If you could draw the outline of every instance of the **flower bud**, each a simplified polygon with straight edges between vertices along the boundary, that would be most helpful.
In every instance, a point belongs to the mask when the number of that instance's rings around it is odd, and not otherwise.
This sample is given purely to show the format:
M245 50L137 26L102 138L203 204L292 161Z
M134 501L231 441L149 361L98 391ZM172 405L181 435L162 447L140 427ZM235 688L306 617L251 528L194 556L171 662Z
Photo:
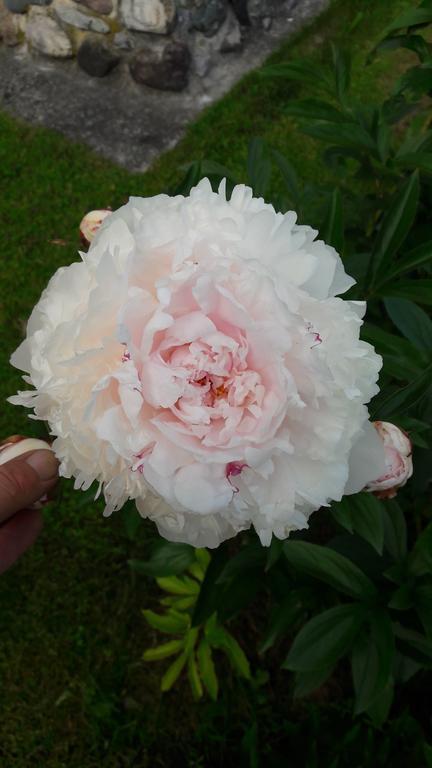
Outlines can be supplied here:
M46 450L52 450L49 444L39 439L32 438L28 438L21 436L15 435L6 439L0 446L0 465L4 464L9 461L31 451L43 449Z
M384 445L386 469L385 473L376 480L370 483L366 486L365 490L373 492L378 497L384 499L389 499L395 497L400 487L404 486L413 473L412 456L412 445L410 440L406 433L396 426L388 422L376 421L374 426Z
M91 243L105 218L113 212L108 209L102 209L100 210L94 210L87 213L83 218L80 224L80 236L84 245L88 245Z

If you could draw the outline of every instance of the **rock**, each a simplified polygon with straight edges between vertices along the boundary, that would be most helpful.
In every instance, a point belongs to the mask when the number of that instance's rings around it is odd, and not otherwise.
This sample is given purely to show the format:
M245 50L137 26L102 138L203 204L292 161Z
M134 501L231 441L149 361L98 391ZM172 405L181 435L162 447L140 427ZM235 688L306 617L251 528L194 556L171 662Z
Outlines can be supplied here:
M54 19L44 13L43 9L31 8L28 15L28 21L26 29L26 37L32 48L40 53L50 57L59 58L67 58L72 56L72 46L69 37Z
M227 8L225 0L207 0L200 6L199 6L193 14L191 19L192 27L201 32L207 37L215 35L225 20L227 13Z
M112 0L76 0L76 2L82 4L95 13L105 15L109 15L113 10L113 4Z
M250 25L250 21L248 11L248 0L230 0L230 2L236 17L241 25L246 26Z
M16 16L15 16L7 10L2 0L0 0L0 41L2 40L6 46L13 47L19 43L18 31L15 22Z
M174 25L176 16L176 11L175 0L121 0L120 11L121 18L128 29L144 32L151 32L157 34L168 34L172 29Z
M243 42L240 26L232 10L228 9L227 17L218 32L210 39L197 31L191 40L191 47L193 67L196 74L200 77L205 77L210 71L218 59L220 53L227 53L240 50Z
M80 67L88 74L94 77L102 77L108 74L119 62L120 56L111 49L105 41L97 38L90 37L86 37L79 48L77 54L77 60Z
M262 18L262 26L265 31L269 31L272 25L273 19L269 16L267 16Z
M29 5L37 5L41 6L48 5L53 1L51 0L5 0L6 8L10 11L14 13L23 13L27 11Z
M230 9L225 23L223 27L220 31L220 42L219 49L221 53L227 53L240 51L243 45L243 41L241 29L237 20L233 12Z
M63 5L58 5L55 10L56 15L61 22L80 29L93 32L105 34L111 30L108 24L101 19L88 15L77 9L71 6Z
M141 49L130 63L130 71L136 82L158 89L177 91L183 90L188 85L188 75L191 57L187 46L177 42L170 42L158 49L147 47Z
M129 51L135 49L135 41L131 35L125 30L122 30L114 35L113 43L115 47L121 50Z

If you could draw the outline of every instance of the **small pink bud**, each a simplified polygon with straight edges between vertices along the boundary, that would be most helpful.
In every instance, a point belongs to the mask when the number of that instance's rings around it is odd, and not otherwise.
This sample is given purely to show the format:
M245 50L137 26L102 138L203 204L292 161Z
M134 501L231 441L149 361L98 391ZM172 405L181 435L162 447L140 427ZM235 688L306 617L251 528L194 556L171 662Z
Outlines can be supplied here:
M386 469L385 473L376 480L370 483L366 486L365 490L372 492L378 497L384 499L389 499L395 497L400 487L404 486L413 473L412 456L412 444L407 434L402 430L389 422L375 421L374 426L384 445L384 450Z
M108 209L89 211L83 218L80 224L80 233L81 239L84 245L88 245L91 243L105 218L113 212Z

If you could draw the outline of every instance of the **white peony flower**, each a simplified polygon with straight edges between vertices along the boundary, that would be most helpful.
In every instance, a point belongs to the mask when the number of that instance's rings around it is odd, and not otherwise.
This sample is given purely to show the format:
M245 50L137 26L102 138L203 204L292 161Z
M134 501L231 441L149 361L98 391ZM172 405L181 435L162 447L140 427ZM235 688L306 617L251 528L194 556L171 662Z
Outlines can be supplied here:
M384 446L385 460L385 471L376 480L369 483L365 490L371 491L378 497L384 499L390 499L395 497L399 488L403 487L411 476L413 472L412 453L412 444L407 434L402 430L396 426L388 422L376 421L373 424Z
M86 489L97 479L105 495L108 515L132 497L142 515L155 521L161 534L171 540L211 547L253 525L263 544L269 545L272 534L284 539L293 530L305 528L311 512L347 493L356 493L385 471L383 446L369 420L366 404L378 389L376 384L381 361L370 345L358 339L366 304L336 298L353 284L335 250L316 238L317 231L296 224L296 213L280 214L244 186L237 186L227 201L223 183L216 194L205 178L187 196L136 198L106 218L81 262L57 270L30 317L25 341L12 356L12 364L28 373L24 378L35 390L21 392L10 401L33 408L36 418L49 421L62 476L75 477L75 487Z

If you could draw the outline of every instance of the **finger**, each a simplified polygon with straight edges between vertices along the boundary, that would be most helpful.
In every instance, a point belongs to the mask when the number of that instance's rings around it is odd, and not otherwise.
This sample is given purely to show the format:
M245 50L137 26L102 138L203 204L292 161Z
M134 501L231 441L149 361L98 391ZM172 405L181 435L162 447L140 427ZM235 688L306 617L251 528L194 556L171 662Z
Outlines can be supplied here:
M0 526L0 574L9 568L21 555L26 550L34 543L41 529L43 524L41 512L37 510L21 510Z
M58 462L52 451L43 449L30 452L5 463L0 466L0 523L6 520L19 510L27 508L40 499L55 485L58 477Z

